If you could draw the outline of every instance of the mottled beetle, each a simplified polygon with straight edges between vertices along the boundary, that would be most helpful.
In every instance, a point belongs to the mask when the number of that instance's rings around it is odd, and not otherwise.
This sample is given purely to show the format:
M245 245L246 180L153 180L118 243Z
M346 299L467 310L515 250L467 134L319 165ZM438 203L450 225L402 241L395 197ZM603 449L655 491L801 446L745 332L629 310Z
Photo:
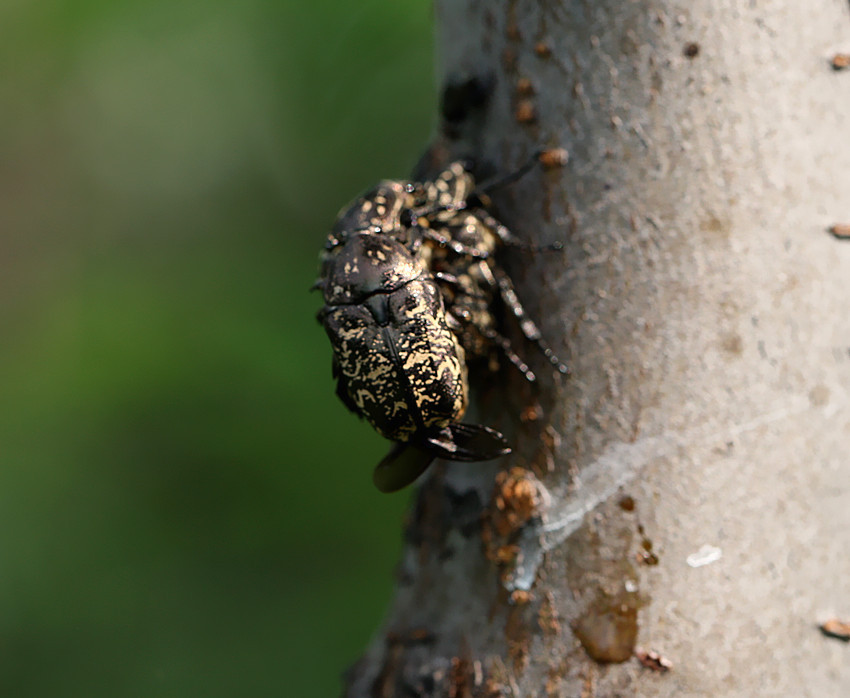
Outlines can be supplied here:
M486 460L510 452L501 433L481 425L460 424L468 399L466 358L487 358L497 346L532 382L536 378L499 331L493 311L497 298L516 317L525 336L537 344L558 370L567 371L541 339L540 332L520 305L509 277L495 261L494 251L502 245L522 245L485 208L468 168L456 162L431 182L384 181L342 211L328 238L316 287L322 289L325 305L318 316L331 341L338 396L349 409L368 420L380 434L397 443L375 470L374 483L383 491L394 491L418 478L434 457L465 461Z
M333 371L337 381L337 394L348 408L368 420L380 434L398 444L375 470L374 481L381 491L394 491L414 481L435 456L462 461L487 460L510 452L501 434L484 426L460 424L469 398L464 351L448 325L442 295L422 260L391 236L366 231L332 238L322 266L322 278L319 282L326 304L318 315L327 332L334 350Z
M453 163L432 181L412 186L423 190L419 197L426 201L412 225L419 228L429 268L439 282L453 326L469 359L489 358L497 348L533 383L537 377L513 349L509 341L500 331L500 323L496 309L497 301L515 317L524 336L537 345L552 364L562 373L569 373L545 341L536 325L528 316L518 298L510 277L497 261L500 248L530 249L486 210L486 192L516 179L537 161L536 157L524 167L504 178L476 190L473 176L466 165L460 162ZM550 249L560 249L557 244Z

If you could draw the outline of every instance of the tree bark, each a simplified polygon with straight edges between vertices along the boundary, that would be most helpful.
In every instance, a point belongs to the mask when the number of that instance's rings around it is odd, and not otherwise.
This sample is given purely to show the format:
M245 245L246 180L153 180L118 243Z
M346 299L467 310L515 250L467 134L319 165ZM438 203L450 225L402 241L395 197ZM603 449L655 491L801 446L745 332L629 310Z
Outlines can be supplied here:
M850 316L847 311L850 243L827 233L832 224L850 222L850 72L831 69L832 54L850 48L850 8L845 0L746 2L726 0L615 0L548 2L438 0L436 10L441 77L489 76L494 86L483 120L443 146L452 155L465 150L510 172L539 147L564 147L570 154L565 168L534 172L494 196L501 217L518 236L540 245L563 239L567 254L515 252L509 267L528 310L573 370L569 379L549 377L542 359L533 366L542 379L536 393L505 370L500 387L478 385L478 420L510 434L516 450L499 464L438 465L421 487L408 527L395 598L373 643L345 680L349 696L840 695L850 684L850 646L817 631L820 621L850 615ZM640 650L657 652L672 663L671 671L652 671L659 659Z

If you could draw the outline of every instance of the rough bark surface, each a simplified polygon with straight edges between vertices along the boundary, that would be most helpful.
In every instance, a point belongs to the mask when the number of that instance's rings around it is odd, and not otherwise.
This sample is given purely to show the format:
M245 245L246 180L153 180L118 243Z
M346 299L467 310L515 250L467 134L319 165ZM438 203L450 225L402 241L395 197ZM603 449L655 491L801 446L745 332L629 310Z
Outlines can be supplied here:
M450 145L511 171L538 147L566 147L571 158L565 168L535 172L495 196L502 219L520 236L538 243L566 240L566 255L522 254L510 263L524 303L574 371L568 379L549 377L540 360L541 390L535 393L509 375L501 388L479 386L479 419L512 435L515 453L496 464L438 466L421 487L409 524L396 595L374 642L346 679L349 696L662 696L841 695L850 684L850 645L820 634L817 623L850 615L850 349L850 242L828 234L830 225L850 222L850 72L831 69L831 56L850 47L850 8L845 0L796 1L662 0L557 2L442 0L436 6L442 77L491 75L495 86L483 120ZM649 669L632 656L636 646L662 654L674 665L667 673Z

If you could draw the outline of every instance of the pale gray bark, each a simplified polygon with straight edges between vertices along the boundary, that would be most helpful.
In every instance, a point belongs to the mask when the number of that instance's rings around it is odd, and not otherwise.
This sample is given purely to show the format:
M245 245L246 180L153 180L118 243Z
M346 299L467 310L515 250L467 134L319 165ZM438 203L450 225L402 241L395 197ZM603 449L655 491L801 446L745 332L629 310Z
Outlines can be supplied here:
M547 2L441 0L436 7L441 76L493 74L497 80L485 120L466 146L507 172L538 147L564 146L571 156L564 169L531 174L495 197L504 218L519 236L543 243L566 239L567 255L525 255L511 267L524 302L574 371L568 380L550 378L541 360L533 365L544 378L539 396L508 376L504 392L481 390L480 420L511 433L516 449L497 469L522 468L523 482L537 483L533 515L507 520L497 505L525 502L517 491L494 501L495 465L438 467L421 490L388 617L347 681L350 696L457 695L838 696L850 687L850 645L822 636L816 625L830 616L850 616L850 244L826 233L830 224L850 221L850 73L830 69L831 54L850 48L850 8L845 0L678 0ZM634 660L601 664L587 654L630 651L635 616L638 646L659 651L675 665L666 675L649 671ZM518 123L517 109L526 98L535 111L533 123ZM540 418L529 421L527 408L537 398L543 407ZM648 540L660 562L645 565Z

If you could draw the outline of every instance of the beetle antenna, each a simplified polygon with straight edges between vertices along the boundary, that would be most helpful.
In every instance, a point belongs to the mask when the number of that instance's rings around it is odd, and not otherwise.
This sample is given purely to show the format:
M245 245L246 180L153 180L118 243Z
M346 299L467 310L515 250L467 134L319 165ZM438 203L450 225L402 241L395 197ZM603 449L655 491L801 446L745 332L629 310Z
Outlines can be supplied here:
M482 184L477 188L475 193L488 194L494 190L502 188L509 185L522 178L536 166L540 163L541 156L545 151L538 148L528 160L528 161L512 172L492 179Z

